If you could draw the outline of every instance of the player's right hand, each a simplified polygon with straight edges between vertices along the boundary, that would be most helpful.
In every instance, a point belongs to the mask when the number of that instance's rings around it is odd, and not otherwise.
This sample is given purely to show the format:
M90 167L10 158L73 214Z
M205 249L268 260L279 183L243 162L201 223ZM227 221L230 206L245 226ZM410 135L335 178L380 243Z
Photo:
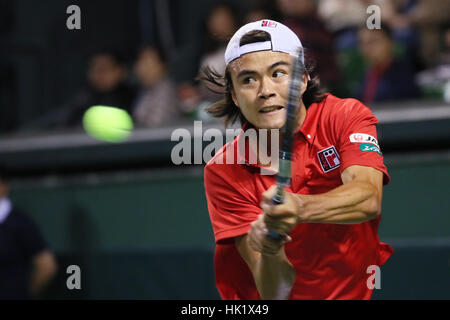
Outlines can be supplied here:
M252 222L250 231L248 233L247 240L249 245L252 249L265 255L274 255L278 254L286 242L292 241L292 239L288 236L280 240L275 240L267 236L268 232L268 229L264 222L264 214L260 214L256 221Z

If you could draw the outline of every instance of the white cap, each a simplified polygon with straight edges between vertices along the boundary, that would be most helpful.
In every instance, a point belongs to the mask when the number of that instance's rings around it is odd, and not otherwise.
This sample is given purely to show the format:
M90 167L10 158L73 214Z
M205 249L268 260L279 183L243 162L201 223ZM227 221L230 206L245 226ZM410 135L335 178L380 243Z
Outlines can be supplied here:
M281 23L271 20L265 20L267 19L245 24L232 37L227 46L225 53L225 61L226 65L245 54L258 51L268 50L287 53L292 55L297 56L299 48L302 48L302 44L296 34L290 29ZM240 46L240 42L242 37L249 32L255 30L260 30L269 33L271 37L270 41L252 43ZM304 55L300 58L304 64Z

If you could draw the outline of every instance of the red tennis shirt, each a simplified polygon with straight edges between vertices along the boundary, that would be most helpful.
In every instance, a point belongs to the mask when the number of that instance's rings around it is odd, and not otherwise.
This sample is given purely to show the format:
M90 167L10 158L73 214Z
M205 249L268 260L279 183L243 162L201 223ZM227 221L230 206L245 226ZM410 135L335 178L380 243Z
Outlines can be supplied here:
M384 173L383 185L390 181L377 140L376 125L378 121L368 108L356 99L340 99L328 93L321 102L312 104L307 110L306 117L301 129L295 134L292 159L292 182L288 191L299 194L319 194L327 192L343 184L341 178L341 173L349 166L356 165L372 167ZM293 241L285 244L286 255L295 268L297 276L291 294L290 299L370 299L372 292L367 285L367 280L373 274L366 271L369 266L382 266L394 251L390 246L381 242L377 233L381 216L376 219L358 224L303 223L298 224L291 233ZM237 157L241 156L237 147L241 134L233 141L226 144L205 166L204 179L208 208L215 236L216 246L214 261L216 282L219 293L223 299L260 299L250 270L238 252L233 238L248 233L251 224L263 210L259 207L262 193L275 183L276 175L262 175L259 167L248 163L218 164L217 157L226 158L228 148L233 148Z

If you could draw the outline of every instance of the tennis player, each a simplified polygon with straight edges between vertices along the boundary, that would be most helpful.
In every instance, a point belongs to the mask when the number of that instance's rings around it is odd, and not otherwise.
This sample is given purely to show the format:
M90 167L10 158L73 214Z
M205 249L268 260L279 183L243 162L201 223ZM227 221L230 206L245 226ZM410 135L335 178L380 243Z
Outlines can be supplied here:
M270 202L275 190L277 163L265 165L248 161L249 149L260 151L242 140L242 134L222 148L205 166L204 181L209 212L216 240L215 263L216 284L221 297L227 299L371 299L372 291L368 285L368 266L382 266L393 252L390 246L380 242L377 232L381 216L382 188L390 180L377 139L376 125L378 121L368 108L355 99L340 99L321 89L318 78L312 77L312 68L306 63L302 91L304 97L300 100L293 144L291 185L286 190L285 203L273 206ZM289 83L293 57L302 46L297 36L287 27L276 21L262 20L242 26L230 40L225 53L226 75L220 75L209 68L205 70L202 79L211 85L224 88L224 99L211 106L208 110L215 117L224 117L226 125L240 119L243 131L262 129L279 130L285 122ZM268 229L286 236L276 241L269 237ZM217 161L219 156L225 158L230 154L236 155L234 161ZM244 142L246 153L239 152L238 144ZM230 147L234 152L228 153Z

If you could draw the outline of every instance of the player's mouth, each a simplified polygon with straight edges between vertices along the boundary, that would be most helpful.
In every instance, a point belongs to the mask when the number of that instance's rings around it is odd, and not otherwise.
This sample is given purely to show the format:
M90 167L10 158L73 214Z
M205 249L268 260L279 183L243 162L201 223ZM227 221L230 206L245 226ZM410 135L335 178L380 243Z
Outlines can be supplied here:
M269 106L267 107L261 108L259 111L259 113L268 114L274 114L285 108L282 106Z

